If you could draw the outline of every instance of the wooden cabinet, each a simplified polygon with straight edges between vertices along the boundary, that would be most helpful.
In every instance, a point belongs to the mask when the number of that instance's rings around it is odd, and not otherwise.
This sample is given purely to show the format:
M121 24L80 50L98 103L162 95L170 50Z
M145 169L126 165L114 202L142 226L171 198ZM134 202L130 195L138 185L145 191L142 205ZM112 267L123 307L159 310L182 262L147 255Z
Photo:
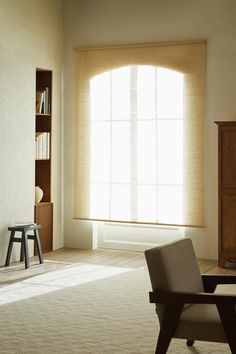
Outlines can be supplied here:
M224 122L216 122L218 126L218 204L218 226L219 238L218 242L219 258L219 267L225 267L227 261L236 261L236 121L226 121Z
M41 225L40 234L41 245L42 247L43 252L48 252L52 250L52 234L53 228L52 230L53 210L53 204L49 202L41 202L37 204L35 204L35 221L36 223Z
M36 104L35 111L36 109L35 122L35 186L39 186L43 192L43 197L40 203L35 204L35 222L41 225L40 234L43 252L51 251L53 247L53 230L52 226L53 222L53 205L51 199L51 146L52 124L52 70L36 69Z

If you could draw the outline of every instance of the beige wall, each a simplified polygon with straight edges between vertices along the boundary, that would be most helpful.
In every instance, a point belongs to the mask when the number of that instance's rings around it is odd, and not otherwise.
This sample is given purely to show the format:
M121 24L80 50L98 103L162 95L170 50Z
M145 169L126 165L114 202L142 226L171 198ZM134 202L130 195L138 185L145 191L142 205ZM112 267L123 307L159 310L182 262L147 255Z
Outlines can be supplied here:
M73 57L73 47L81 47L137 43L202 39L207 40L207 81L205 131L205 229L187 230L187 235L192 237L198 257L211 258L217 258L217 128L213 121L236 119L236 67L235 63L236 53L236 0L230 0L138 0L65 0L64 4L65 64L65 98L64 105L65 109L64 126L65 131L64 140L65 167L64 186L65 210L64 216L65 224L65 245L72 247L90 247L92 243L91 223L73 220L73 90L74 86Z
M9 235L7 227L16 221L21 220L25 221L33 220L34 214L34 135L35 123L34 119L35 105L35 67L47 68L53 70L53 105L52 168L52 200L54 204L54 248L62 247L63 243L62 230L62 213L61 172L62 168L61 155L61 86L62 64L62 0L0 0L0 187L1 191L0 204L0 264L4 263ZM15 249L13 259L18 255Z

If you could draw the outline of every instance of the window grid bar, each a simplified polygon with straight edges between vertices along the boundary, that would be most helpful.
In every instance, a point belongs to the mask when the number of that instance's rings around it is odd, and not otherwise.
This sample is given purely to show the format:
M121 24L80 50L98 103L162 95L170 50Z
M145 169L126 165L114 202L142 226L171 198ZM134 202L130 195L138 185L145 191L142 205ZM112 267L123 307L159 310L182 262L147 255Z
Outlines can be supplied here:
M112 196L112 162L113 164L112 157L112 137L113 139L112 132L112 71L110 71L110 122L109 120L110 124L110 159L109 184L109 217L111 220L111 216L112 200L111 202Z
M155 68L155 134L156 152L156 220L158 220L158 215L159 211L158 204L158 186L159 188L158 180L159 182L158 175L158 119L157 108L158 103L157 98L157 68Z
M169 184L159 183L158 186L165 187L183 187L183 184ZM111 182L107 181L109 182L97 181L90 181L90 185L94 184L107 185ZM129 182L113 182L112 185L120 185L129 186L132 184ZM156 183L137 183L137 186L156 186Z
M130 204L131 220L135 220L137 217L138 208L137 207L137 73L138 69L137 66L131 66L130 69L130 158L131 166L130 176L131 180L130 191Z
M159 121L180 121L184 119L182 117L174 118L160 118L156 117L154 118L136 118L136 121L139 122L156 121L156 120ZM99 123L110 122L111 119L98 119L96 120L91 120L91 124L95 123ZM126 118L122 119L112 119L112 122L130 122L130 119L125 119Z

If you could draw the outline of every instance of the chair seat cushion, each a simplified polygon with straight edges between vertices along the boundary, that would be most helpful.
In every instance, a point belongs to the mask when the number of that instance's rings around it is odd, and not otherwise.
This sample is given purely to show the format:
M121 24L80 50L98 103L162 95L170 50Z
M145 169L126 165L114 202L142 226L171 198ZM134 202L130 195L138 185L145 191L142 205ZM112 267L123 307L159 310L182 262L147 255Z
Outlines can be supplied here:
M181 315L179 323L174 335L175 338L186 338L207 341L223 342L227 342L224 331L218 312L216 305L208 304L194 304L184 309ZM236 285L219 285L216 289L215 293L228 294L236 294Z

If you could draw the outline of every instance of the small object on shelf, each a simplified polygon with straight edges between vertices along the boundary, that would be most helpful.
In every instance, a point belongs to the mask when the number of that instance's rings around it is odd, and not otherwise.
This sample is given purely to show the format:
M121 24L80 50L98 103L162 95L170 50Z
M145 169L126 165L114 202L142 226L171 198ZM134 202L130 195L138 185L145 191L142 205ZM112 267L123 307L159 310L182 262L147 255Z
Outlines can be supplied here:
M35 186L35 204L40 203L41 199L42 201L43 195L43 191L39 186Z

